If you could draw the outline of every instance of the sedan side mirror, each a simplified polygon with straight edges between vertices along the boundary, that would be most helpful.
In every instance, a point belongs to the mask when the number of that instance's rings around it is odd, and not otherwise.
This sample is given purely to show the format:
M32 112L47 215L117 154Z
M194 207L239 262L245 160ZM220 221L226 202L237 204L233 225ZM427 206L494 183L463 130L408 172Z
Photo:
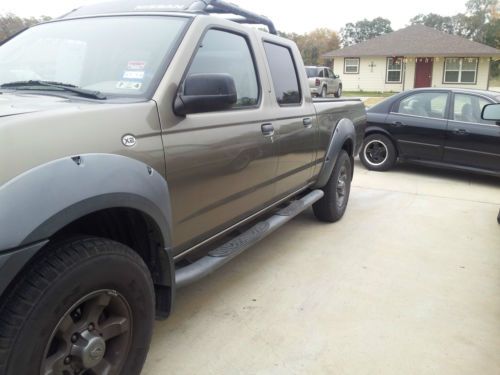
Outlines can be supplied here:
M228 74L211 73L205 74L193 74L188 76L185 80L181 90L174 103L174 112L178 115L183 116L190 114L219 111L231 108L237 101L237 93L234 80L232 76Z
M481 118L484 120L491 121L500 121L500 104L489 104L484 106L481 114Z

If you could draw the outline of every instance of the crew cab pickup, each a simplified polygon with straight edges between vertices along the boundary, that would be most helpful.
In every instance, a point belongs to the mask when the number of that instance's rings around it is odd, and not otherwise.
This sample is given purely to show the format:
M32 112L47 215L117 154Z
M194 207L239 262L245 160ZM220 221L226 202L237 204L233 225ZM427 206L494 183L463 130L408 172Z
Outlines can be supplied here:
M309 207L320 221L338 221L347 209L354 159L361 144L366 120L364 105L358 100L312 100L303 63L295 43L277 36L272 21L222 1L166 0L126 0L86 6L53 21L23 31L0 46L0 312L0 374L139 374L149 349L154 319L169 316L177 290L212 272ZM265 24L269 33L242 24ZM236 14L236 23L216 13Z

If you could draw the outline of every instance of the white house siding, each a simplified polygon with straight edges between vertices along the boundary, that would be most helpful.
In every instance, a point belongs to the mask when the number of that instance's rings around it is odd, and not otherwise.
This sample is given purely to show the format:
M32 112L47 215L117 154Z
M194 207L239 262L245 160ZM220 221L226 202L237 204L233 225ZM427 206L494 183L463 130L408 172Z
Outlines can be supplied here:
M359 74L348 74L344 73L344 58L335 58L334 63L334 72L340 75L343 83L343 87L344 91L374 91L378 92L385 91L391 91L398 92L402 90L403 86L402 84L396 84L386 83L386 69L387 59L384 57L361 57L360 60ZM373 72L370 66L373 61L374 65Z
M348 74L344 73L344 58L335 58L333 68L336 73L341 75L344 91L364 91L387 92L398 92L414 88L415 76L415 57L408 57L403 68L403 83L400 84L386 83L386 70L387 58L383 57L360 57L360 65L359 74ZM459 84L443 84L444 57L435 57L433 67L432 87L446 87L469 88L486 89L488 84L489 70L489 58L481 57L478 65L477 80L476 84L461 85ZM375 66L371 67L372 61Z
M453 87L458 88L481 89L487 89L489 78L489 74L490 58L484 57L479 58L478 68L477 75L476 84L457 84L443 83L444 65L445 57L439 57L434 60L433 70L432 85L434 87Z

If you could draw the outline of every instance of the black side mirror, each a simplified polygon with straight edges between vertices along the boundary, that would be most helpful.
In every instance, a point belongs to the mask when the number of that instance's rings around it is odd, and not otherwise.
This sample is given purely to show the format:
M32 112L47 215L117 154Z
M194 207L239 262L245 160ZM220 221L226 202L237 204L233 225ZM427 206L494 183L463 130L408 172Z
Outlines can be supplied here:
M185 80L182 88L182 92L178 94L174 104L174 112L178 115L185 116L183 115L207 112L219 111L231 108L237 101L237 93L234 80L232 76L228 74L211 73L207 74L193 74L188 76Z
M499 122L500 120L500 104L489 104L484 106L481 114L481 118L484 120L491 121L495 121Z

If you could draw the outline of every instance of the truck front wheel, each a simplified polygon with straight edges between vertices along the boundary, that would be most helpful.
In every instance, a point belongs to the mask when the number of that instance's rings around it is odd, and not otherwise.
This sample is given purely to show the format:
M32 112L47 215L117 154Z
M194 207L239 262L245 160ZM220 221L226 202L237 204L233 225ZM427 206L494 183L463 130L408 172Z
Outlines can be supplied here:
M345 212L348 202L350 193L352 170L352 166L351 159L346 151L342 150L339 155L331 176L326 185L323 189L325 193L323 197L313 205L313 210L315 215L318 220L326 222L335 222L341 219Z
M0 306L0 374L46 375L103 374L140 374L150 343L154 319L154 288L148 268L136 253L120 243L100 238L77 238L55 244L44 250L18 279L4 298Z

